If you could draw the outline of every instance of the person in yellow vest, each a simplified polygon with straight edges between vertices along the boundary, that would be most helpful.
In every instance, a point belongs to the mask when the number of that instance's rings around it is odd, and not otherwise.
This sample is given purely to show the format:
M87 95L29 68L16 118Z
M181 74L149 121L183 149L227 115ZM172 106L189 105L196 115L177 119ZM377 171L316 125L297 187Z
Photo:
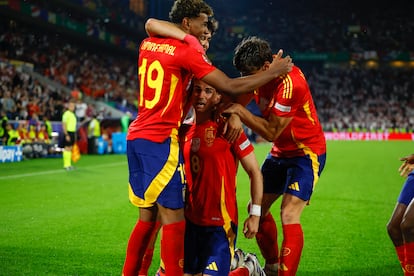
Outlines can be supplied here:
M40 143L50 144L50 137L49 135L45 124L41 124L39 131L37 133L37 141Z
M24 145L26 144L30 144L31 141L30 141L28 129L27 122L25 121L20 121L18 126L17 129L18 135L19 133L19 138L20 144Z
M29 129L28 134L29 142L32 143L36 142L37 140L37 131L35 126L33 125L29 125Z
M97 145L98 139L101 135L101 129L99 120L97 118L96 113L93 113L93 116L88 125L88 154L97 154Z
M2 144L3 138L3 137L7 135L6 128L6 126L8 122L8 118L5 111L1 110L0 117L0 144Z
M17 131L16 131L11 123L7 123L5 129L6 134L5 135L3 138L4 139L3 142L4 145L11 146L16 145L19 139L19 135Z
M43 122L46 128L47 133L50 139L52 138L52 133L53 129L52 128L52 124L50 120L49 116L45 115L44 117L43 115Z
M64 137L63 142L64 149L63 152L63 165L64 169L68 171L75 169L72 165L72 148L76 141L76 130L77 120L76 116L74 112L76 103L75 100L71 99L68 104L67 109L62 116L62 129Z

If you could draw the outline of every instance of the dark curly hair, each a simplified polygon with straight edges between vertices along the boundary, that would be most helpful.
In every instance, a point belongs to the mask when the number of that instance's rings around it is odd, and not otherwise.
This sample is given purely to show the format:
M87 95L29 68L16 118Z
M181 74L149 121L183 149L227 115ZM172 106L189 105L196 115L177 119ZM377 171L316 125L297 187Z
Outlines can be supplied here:
M215 18L211 17L208 19L207 26L208 30L210 31L212 36L215 34L218 29L219 25L218 21Z
M272 62L273 58L272 55L272 51L269 43L265 40L254 36L243 39L237 46L234 51L233 64L239 72L243 75L250 75L253 71L257 71L264 65L266 61Z
M172 23L181 23L184 17L193 18L199 17L201 13L205 13L209 17L214 15L213 9L207 4L201 0L176 0L173 5L169 14L169 17Z

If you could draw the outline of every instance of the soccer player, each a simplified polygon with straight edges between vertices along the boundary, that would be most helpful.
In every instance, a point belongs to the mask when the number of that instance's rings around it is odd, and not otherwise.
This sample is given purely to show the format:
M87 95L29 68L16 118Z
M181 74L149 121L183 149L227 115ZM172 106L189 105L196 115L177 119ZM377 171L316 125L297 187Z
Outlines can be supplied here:
M221 135L224 124L223 118L217 116L216 110L222 96L211 86L200 80L194 79L191 101L195 111L195 120L182 126L184 160L187 178L186 202L185 213L186 220L184 269L185 275L193 275L201 273L203 275L229 275L230 271L231 258L234 254L238 224L238 214L236 194L236 181L237 169L239 160L250 179L252 209L249 216L244 223L243 232L246 238L253 238L258 230L261 208L261 202L263 191L262 177L252 146L244 132L235 143L230 143ZM246 274L234 272L230 275L250 275L255 272L254 269L261 271L261 267L252 265L241 268Z
M146 276L152 261L156 239L160 228L159 218L158 220L152 234L150 242L147 248L143 258L141 267L138 276ZM168 37L174 36L178 32L182 32L181 29L177 28L176 25L171 25L171 23L163 20L157 20L153 20L151 25L147 25L148 29L147 30L148 34L152 34L154 36L158 35L162 32L164 35L169 34L164 30L169 28L170 36ZM207 31L202 34L199 38L200 43L205 51L208 51L210 41L212 37L218 28L218 22L213 18L209 16L207 24ZM193 104L188 100L184 109L185 114L190 107L190 112L188 112L187 117L191 117L194 113L192 107L188 106ZM157 272L159 276L162 276L165 271L164 265L161 258L160 266L158 272Z
M177 36L182 30L168 22L161 20L154 19L150 25L147 25L147 31L149 34L154 36L162 34L171 37ZM261 268L256 257L252 254L246 254L239 249L235 252L238 258L237 264L233 268L239 267L233 273L241 273L236 271L241 271L243 274L233 274L236 275L246 275L242 272L248 268L253 271ZM154 245L159 228L158 223L152 235L151 241L145 253L139 275L147 275L152 258L154 249ZM207 32L200 36L199 40L205 51L208 50L210 41L212 37L217 30L218 26L218 22L214 18L210 17L207 23ZM226 124L225 126L229 129L235 130L234 134L229 131L224 132L229 140L235 141L239 133L237 125L233 124ZM165 269L162 260L157 275L164 275ZM191 100L188 104L192 105ZM235 250L233 246L231 250ZM202 82L199 79L198 82ZM227 119L231 121L231 118ZM240 129L242 130L241 124ZM247 259L245 263L245 258Z
M404 161L399 170L401 176L406 177L406 180L401 191L396 205L389 222L388 221L387 228L388 234L394 245L397 253L397 255L405 275L414 275L414 199L414 154L402 158L399 160Z
M243 123L260 135L273 143L270 153L262 165L262 170L264 181L264 192L262 204L262 217L256 239L266 262L265 269L266 275L295 275L300 261L304 240L300 219L303 209L309 202L315 186L324 167L326 158L326 141L317 114L310 90L304 75L298 67L294 66L290 73L276 78L256 90L256 100L263 117L255 116L240 104L233 104L223 112L227 114L238 114ZM268 66L272 60L272 53L268 41L255 37L250 37L243 40L235 49L234 64L243 76L251 75L268 70ZM281 196L281 217L283 232L283 239L280 257L278 251L276 224L269 210L271 206Z
M139 115L130 125L127 136L127 153L129 173L129 197L131 202L139 208L139 218L129 238L123 271L123 275L137 275L141 265L143 256L147 247L159 213L162 226L161 257L164 263L166 275L183 275L183 250L185 225L183 196L185 187L185 178L182 157L179 147L178 132L183 114L183 107L185 96L185 89L192 75L228 93L245 93L254 89L276 77L291 70L292 64L290 57L281 58L282 51L275 55L273 61L266 72L249 77L231 79L209 62L197 38L205 32L209 16L214 15L211 7L201 0L176 0L171 10L170 17L171 21L179 26L187 34L181 40L158 37L150 37L143 40L139 49L138 67L139 87Z
M72 161L72 148L75 142L76 136L76 130L77 120L76 116L74 112L75 110L76 102L74 99L70 99L68 103L67 110L63 113L62 118L62 129L64 137L63 138L63 144L64 148L63 155L63 166L66 171L73 170Z

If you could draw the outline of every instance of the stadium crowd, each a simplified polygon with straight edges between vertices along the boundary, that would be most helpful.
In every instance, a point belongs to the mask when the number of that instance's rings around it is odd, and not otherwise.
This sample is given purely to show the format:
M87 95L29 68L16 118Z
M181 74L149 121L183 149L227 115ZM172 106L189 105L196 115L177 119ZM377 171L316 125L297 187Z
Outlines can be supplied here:
M47 118L52 121L60 121L66 100L71 96L55 88L42 84L31 75L12 64L11 59L32 63L35 71L73 90L82 91L83 95L99 101L103 101L125 112L137 113L137 80L136 55L127 56L91 48L62 34L49 34L16 20L5 18L0 27L0 109L9 120L30 120L35 113L39 119ZM249 6L249 16L231 16L230 11L224 3L222 9L215 1L211 1L213 6L217 6L216 13L220 26L210 50L212 61L229 74L236 72L231 63L233 48L245 36L258 35L288 52L349 52L352 59L356 55L363 58L367 51L382 64L397 56L399 52L412 51L414 47L413 22L403 23L413 6L409 1L406 9L397 9L384 13L381 5L374 7L367 5L328 4L313 10L317 13L308 13L311 4L304 1L280 4L277 9L271 10L273 4L265 1L260 5ZM320 62L306 62L303 70L309 81L323 126L325 131L342 131L353 130L413 132L414 127L414 109L412 69L397 69L382 65L372 70L359 65L351 67L333 63L329 66ZM129 12L127 18L120 18L118 23L126 25L128 30L141 26L142 18L133 18ZM121 1L102 1L102 5L112 5L114 10L123 9ZM46 1L29 1L52 9L57 8ZM332 13L338 5L343 8L343 13L336 15ZM73 19L82 19L82 16L71 15ZM300 67L302 60L294 60ZM75 4L80 1L69 1Z

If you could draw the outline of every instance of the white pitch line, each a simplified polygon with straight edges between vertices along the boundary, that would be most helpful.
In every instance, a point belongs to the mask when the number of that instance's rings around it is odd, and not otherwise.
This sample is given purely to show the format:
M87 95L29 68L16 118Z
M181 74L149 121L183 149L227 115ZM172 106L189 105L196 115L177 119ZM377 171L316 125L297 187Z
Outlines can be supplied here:
M43 171L31 173L24 174L20 174L5 176L0 176L0 180L9 179L21 178L26 177L34 176L51 174L62 173L69 173L63 169L58 169L60 170L55 170ZM94 166L82 167L80 168L95 168L110 167L114 167L114 165L126 165L126 162L116 162L118 163L113 163L98 165Z

